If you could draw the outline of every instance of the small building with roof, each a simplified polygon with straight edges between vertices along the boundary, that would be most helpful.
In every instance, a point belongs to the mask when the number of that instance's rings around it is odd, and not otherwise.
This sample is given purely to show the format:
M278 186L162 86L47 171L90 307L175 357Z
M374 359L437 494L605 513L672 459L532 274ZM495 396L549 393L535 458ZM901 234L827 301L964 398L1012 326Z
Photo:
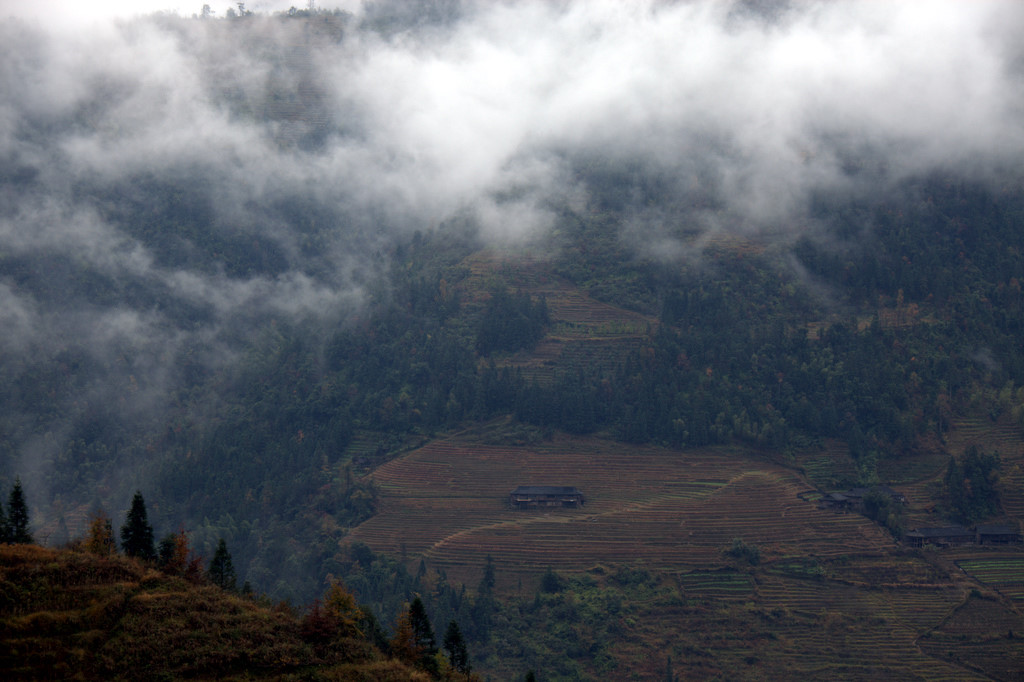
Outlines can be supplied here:
M1021 542L1021 536L1019 528L1016 524L1008 523L1003 523L999 524L980 524L975 528L976 534L976 542L979 544L1017 544Z
M842 492L835 492L824 494L820 503L820 507L841 511L851 511L859 513L864 513L864 498L869 495L877 495L895 504L906 505L906 497L901 493L885 485L876 485L869 487L858 487Z
M932 527L915 529L905 533L904 540L910 547L922 547L926 545L947 546L969 544L975 542L975 532L960 525L942 527Z
M980 524L970 529L958 525L943 527L934 527L914 529L904 534L904 542L913 547L922 547L926 545L943 546L963 545L972 543L982 545L986 544L995 545L1019 544L1022 540L1019 527L1014 523L999 523L995 524Z
M581 507L584 503L584 496L576 487L566 486L532 486L519 486L509 494L509 506L515 509L544 508L570 508Z

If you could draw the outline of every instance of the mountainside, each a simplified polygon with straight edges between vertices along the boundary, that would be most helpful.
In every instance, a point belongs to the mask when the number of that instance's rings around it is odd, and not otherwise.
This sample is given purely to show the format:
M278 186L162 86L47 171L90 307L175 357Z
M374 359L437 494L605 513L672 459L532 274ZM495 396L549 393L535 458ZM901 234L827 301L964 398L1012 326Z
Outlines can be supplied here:
M878 3L633 2L506 3L398 0L367 3L357 12L317 9L186 18L164 13L75 32L12 17L0 23L0 183L0 491L23 483L36 542L53 549L76 545L99 517L120 525L135 490L144 496L157 538L186 537L204 564L224 542L243 581L265 600L288 601L300 616L169 578L142 563L39 548L6 549L5 657L34 651L22 675L81 667L84 676L126 675L148 659L166 676L339 675L344 656L386 672L393 664L366 642L323 656L294 630L338 580L385 629L394 628L418 596L437 634L456 621L479 673L512 680L534 669L542 679L1015 678L1024 668L1019 646L1024 552L1014 533L1024 519L1024 79L1024 12L1010 3L938 3L934 12ZM585 504L513 510L508 494L519 485L577 487ZM144 648L128 617L166 640L163 654ZM908 534L958 525L974 530L970 547L941 534ZM1008 527L1005 545L979 544L986 526ZM218 648L237 637L245 660ZM197 613L218 613L208 631Z

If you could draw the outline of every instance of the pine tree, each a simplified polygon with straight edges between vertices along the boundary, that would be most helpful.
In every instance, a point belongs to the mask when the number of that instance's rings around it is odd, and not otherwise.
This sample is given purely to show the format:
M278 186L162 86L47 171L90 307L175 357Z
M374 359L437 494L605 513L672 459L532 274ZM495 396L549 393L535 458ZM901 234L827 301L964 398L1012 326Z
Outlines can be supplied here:
M2 503L0 505L0 543L6 543L8 540L8 525L6 515L4 512Z
M219 541L217 548L208 568L208 575L211 582L224 590L233 591L236 589L236 575L233 566L231 556L227 549L225 540L222 537Z
M127 555L147 560L154 560L156 556L152 526L148 523L146 507L141 492L136 491L124 525L121 528L120 532L122 547Z
M417 595L410 605L409 609L410 623L413 629L416 643L420 650L431 655L437 652L436 642L433 629L421 598Z
M489 554L486 558L484 573L477 590L477 594L471 612L471 618L473 626L469 636L475 641L482 642L489 641L492 617L496 609L496 602L494 596L494 591L496 583L494 562Z
M417 596L411 603L408 611L409 623L411 627L414 646L418 656L417 664L423 669L436 676L439 672L436 656L438 651L433 629L421 598Z
M20 480L20 477L15 483L10 493L8 507L7 530L7 541L16 544L29 544L34 541L28 530L29 522L29 515Z
M467 648L462 634L456 621L452 620L449 624L444 637L443 643L444 649L448 652L449 658L452 668L467 675L471 671Z

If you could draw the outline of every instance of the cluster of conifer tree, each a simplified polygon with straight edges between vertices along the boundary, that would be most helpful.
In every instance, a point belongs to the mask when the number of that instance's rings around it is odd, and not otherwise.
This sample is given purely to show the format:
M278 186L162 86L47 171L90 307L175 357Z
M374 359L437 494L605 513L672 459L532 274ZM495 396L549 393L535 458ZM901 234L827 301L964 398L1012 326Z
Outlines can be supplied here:
M136 491L119 533L121 550L127 556L152 563L165 572L186 577L194 582L207 581L225 590L237 591L237 578L232 559L224 539L219 540L217 548L206 569L202 567L203 558L194 553L184 530L167 534L156 544L153 528L149 521L144 499L140 491ZM109 555L117 552L112 523L104 513L98 513L91 521L87 535L81 544L86 550L96 554ZM251 593L247 583L242 589L242 593Z
M449 677L448 672L453 671L468 676L472 671L467 642L456 618L443 608L445 586L439 585L437 591L428 591L420 576L412 581L403 564L373 553L367 546L356 543L350 550L351 562L344 570L343 580L333 577L323 599L315 599L302 621L302 638L324 649L334 646L343 638L363 638L388 653L436 678ZM447 615L448 619L440 649L436 638L434 622L442 623ZM379 623L393 620L390 636ZM428 602L433 605L436 618L428 616ZM371 580L366 580L365 569L372 573ZM489 563L490 576L493 582L493 565Z
M443 570L429 571L422 560L414 574L408 571L404 562L388 555L375 553L367 545L356 542L347 546L325 562L332 572L331 584L324 599L315 601L305 619L308 627L333 633L347 629L370 641L383 650L436 676L446 674L446 669L468 675L472 672L469 648L491 654L503 644L494 640L502 607L495 594L497 566L488 555L480 580L472 594L467 593L465 585L451 584ZM390 635L381 627L380 623L393 623ZM443 633L439 646L434 633Z
M158 547L154 541L153 527L149 522L145 502L141 492L137 491L133 497L130 508L120 529L121 550L128 556L155 563L163 570L199 578L204 576L217 586L233 592L236 588L236 574L225 542L222 538L205 574L200 569L201 558L193 556L184 530L169 534L161 540ZM30 544L35 541L29 529L30 523L29 512L20 478L15 481L9 494L6 512L0 503L0 542L15 544ZM103 555L114 554L117 550L111 519L100 512L91 521L87 535L80 543L87 551Z

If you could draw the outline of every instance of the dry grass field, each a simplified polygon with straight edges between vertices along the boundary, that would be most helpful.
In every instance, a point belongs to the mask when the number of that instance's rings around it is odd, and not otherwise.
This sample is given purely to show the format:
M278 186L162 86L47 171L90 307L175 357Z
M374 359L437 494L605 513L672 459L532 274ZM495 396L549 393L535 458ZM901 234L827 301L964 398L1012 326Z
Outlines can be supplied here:
M882 552L894 543L880 528L861 516L825 511L797 495L808 489L808 483L792 470L744 454L740 449L714 448L683 452L653 447L633 447L595 438L559 438L537 445L516 447L479 444L454 438L432 442L378 468L371 476L382 492L379 513L353 531L349 540L364 542L375 550L419 555L457 579L473 582L489 554L509 577L531 583L549 566L559 570L582 571L599 564L638 564L654 570L675 571L721 565L723 552L737 537L758 547L766 559L799 556L831 557L855 552ZM520 484L577 486L588 500L582 509L516 511L507 507L507 493Z

